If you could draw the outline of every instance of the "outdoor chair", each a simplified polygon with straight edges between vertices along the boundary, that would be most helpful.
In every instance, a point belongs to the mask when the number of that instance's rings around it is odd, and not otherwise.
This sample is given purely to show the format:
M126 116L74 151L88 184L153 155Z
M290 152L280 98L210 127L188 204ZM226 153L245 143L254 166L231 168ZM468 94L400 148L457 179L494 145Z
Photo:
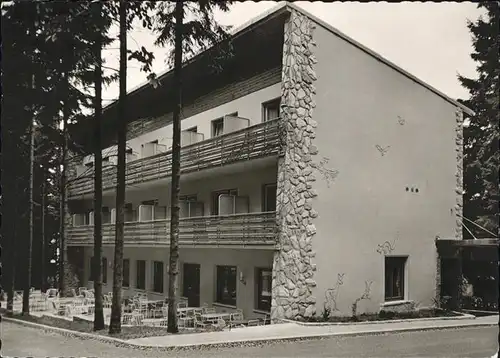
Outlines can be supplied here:
M163 319L159 322L159 326L162 327L167 327L168 325L168 321L167 319Z
M58 294L57 289L53 288L51 288L46 291L46 296L49 298L54 298L58 296Z
M244 319L243 313L239 311L237 311L235 312L230 315L230 318L233 322L233 320L238 321L240 321Z
M133 315L129 313L122 315L122 322L120 322L124 325L131 325L132 323Z
M227 326L227 325L224 319L220 318L217 321L217 323L212 324L212 326L215 330L220 331L224 330Z
M77 291L78 295L81 296L82 296L83 291L86 291L87 289L87 287L79 287Z
M104 295L103 298L103 307L106 308L110 308L112 304L112 302L109 296L108 295Z
M178 301L177 308L184 308L188 307L187 302L183 301L180 301L179 303Z
M249 320L248 323L249 328L251 326L258 326L260 325L260 321L257 319L252 319L254 320Z
M182 312L178 314L178 322L182 324L180 325L183 327L187 327L192 323L190 322L194 322L194 315L190 315L184 312Z
M132 324L138 326L143 325L143 321L145 318L146 317L142 314L138 314L133 312L132 315Z
M168 315L168 305L165 305L161 307L163 317L167 317Z
M164 304L161 302L159 302L152 305L152 312L153 318L162 317L163 315L163 310Z
M54 310L57 315L64 316L66 312L66 308L65 305L57 304L55 303L57 302L52 301L52 305Z
M194 318L194 327L196 328L200 327L201 328L206 328L210 325L207 323L202 321L201 315L195 313Z

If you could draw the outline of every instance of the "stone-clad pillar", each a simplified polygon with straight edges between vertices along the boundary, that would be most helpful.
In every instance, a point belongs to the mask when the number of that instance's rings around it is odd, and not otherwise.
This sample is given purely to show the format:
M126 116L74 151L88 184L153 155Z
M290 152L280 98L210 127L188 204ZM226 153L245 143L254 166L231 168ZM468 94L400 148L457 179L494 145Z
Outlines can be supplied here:
M315 46L313 38L314 23L308 18L297 12L292 10L290 18L286 22L284 30L284 40L281 97L282 138L278 166L277 201L277 214L278 234L277 245L274 257L271 318L300 319L313 316L316 312L316 300L311 291L316 285L314 278L315 266L312 261L315 255L311 245L316 232L314 221L318 214L313 208L313 198L317 195L313 188L314 177L312 159L319 152L313 143L317 124L312 118L315 90L313 84L316 79L314 66L317 62L313 54Z

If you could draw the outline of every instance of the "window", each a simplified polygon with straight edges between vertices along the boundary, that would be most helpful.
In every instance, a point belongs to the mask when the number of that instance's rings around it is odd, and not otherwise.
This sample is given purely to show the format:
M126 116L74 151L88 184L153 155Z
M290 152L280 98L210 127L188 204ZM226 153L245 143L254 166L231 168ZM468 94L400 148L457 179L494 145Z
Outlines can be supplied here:
M263 122L279 118L280 114L280 102L281 98L277 98L277 99L272 100L262 104L263 112Z
M222 195L232 195L237 196L238 194L238 190L236 189L225 189L227 190L222 190L216 191L212 193L212 215L219 215L219 196Z
M236 306L236 292L237 274L237 270L236 266L217 266L216 279L216 302L219 303L234 306Z
M272 211L272 212L276 211L276 202L277 184L273 183L275 184L268 184L263 186L263 197L262 208L263 212L265 212Z
M146 269L146 261L142 260L137 260L136 263L136 288L139 289L145 289Z
M158 261L154 261L153 264L153 290L154 292L163 293L163 288L164 290L163 284L164 280L163 267L163 262Z
M271 308L271 302L272 280L272 269L266 268L258 268L256 275L256 283L257 299L256 308L263 311L270 312Z
M387 301L404 300L404 293L405 289L404 284L405 269L407 257L385 257L385 300Z
M102 257L102 283L105 284L107 283L107 268L108 262L107 264L107 259L106 257Z
M123 262L123 284L122 282L123 287L130 287L130 260L128 259L124 259Z
M213 120L212 123L212 137L216 137L221 135L223 134L224 126L224 119L222 118L218 118L220 119Z

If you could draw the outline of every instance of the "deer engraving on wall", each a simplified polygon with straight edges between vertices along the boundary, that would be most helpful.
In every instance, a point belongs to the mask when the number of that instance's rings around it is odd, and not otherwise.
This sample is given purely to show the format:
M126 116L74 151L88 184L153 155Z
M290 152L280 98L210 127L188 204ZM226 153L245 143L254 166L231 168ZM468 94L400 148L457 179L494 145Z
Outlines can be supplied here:
M327 309L330 313L338 311L337 304L339 294L339 290L342 285L343 285L343 281L345 274L346 273L339 273L337 276L337 280L334 287L326 290L325 293L325 301L324 305L326 311Z

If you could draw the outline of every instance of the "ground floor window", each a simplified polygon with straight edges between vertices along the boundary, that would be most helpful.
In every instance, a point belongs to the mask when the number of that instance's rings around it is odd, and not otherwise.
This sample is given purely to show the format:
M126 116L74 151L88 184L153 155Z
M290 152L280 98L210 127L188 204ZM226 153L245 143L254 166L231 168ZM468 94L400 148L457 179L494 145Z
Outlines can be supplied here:
M103 284L107 284L107 265L108 267L107 259L106 257L102 257L102 282Z
M124 259L123 262L123 287L130 287L130 263L129 259Z
M146 271L146 261L142 260L137 260L136 263L136 288L144 290L145 289Z
M385 257L385 301L404 300L405 284L405 268L407 260L407 257Z
M269 312L271 309L271 302L272 280L272 269L268 268L258 268L256 271L256 285L257 297L256 308L263 311Z
M154 292L163 293L164 288L163 285L164 279L164 275L163 262L158 261L154 261L153 264L153 290Z
M237 275L237 266L217 266L216 279L216 302L219 303L234 306L236 306L236 301L237 293L236 295Z

